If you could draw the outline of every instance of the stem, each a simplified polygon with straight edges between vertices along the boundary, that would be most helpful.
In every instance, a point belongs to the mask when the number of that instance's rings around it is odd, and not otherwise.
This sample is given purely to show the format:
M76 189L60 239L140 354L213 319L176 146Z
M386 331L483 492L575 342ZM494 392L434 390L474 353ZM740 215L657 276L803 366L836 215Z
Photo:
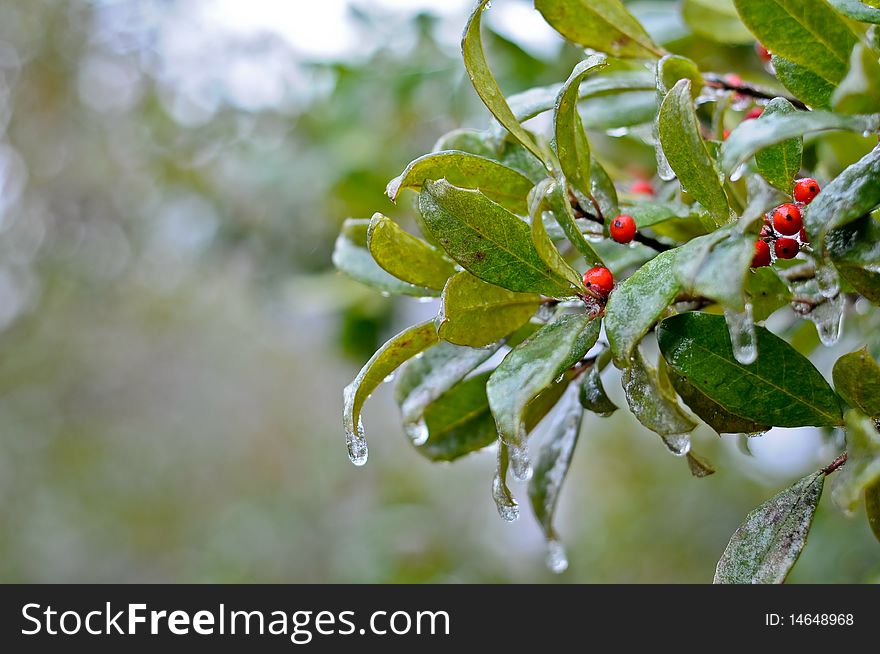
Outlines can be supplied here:
M604 224L604 220L600 218L601 212L594 198L591 198L599 215L588 212L582 207L576 197L569 191L569 200L576 217L579 218L584 218L599 224ZM658 252L662 252L670 250L673 246L668 245L641 233L637 232L633 240L649 247Z
M733 84L724 78L713 74L704 74L704 80L705 86L727 90L736 92L742 95L760 99L771 100L777 97L783 97L796 107L802 110L809 111L808 106L796 98L785 96L779 96L745 83L739 84Z
M844 452L839 456L830 464L826 467L821 470L827 476L829 475L841 467L847 462L848 458L848 452Z

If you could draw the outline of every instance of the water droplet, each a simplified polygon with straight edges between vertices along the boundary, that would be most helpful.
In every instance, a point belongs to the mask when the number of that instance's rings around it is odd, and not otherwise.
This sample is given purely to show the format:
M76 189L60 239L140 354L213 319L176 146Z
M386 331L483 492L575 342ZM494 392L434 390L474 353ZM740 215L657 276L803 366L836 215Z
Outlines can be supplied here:
M405 433L410 439L413 445L418 447L424 444L427 440L429 436L429 430L423 417L416 422L411 422L405 423L404 428Z
M386 291L380 291L380 295L383 297L388 298L392 297L392 295L390 292Z
M355 466L363 466L368 461L368 448L364 433L363 421L359 417L357 431L346 431L346 443L350 460Z
M422 304L430 303L436 300L436 298L431 296L423 296L421 297L417 297L416 300L419 303L424 303Z
M731 341L734 357L740 364L747 365L754 363L758 356L757 341L751 303L746 303L745 311L741 313L725 309L724 314L727 324Z
M518 446L509 446L510 463L514 478L520 481L527 481L531 479L533 472L527 448L524 444L522 447Z
M385 383L390 383L394 381L395 377L395 373L393 372L389 374L383 379L384 384Z
M549 569L555 573L560 574L566 571L569 564L565 550L561 543L555 539L547 540L547 546L546 563Z
M732 172L729 178L731 182L735 182L742 178L742 176L747 172L747 167L745 164L741 164Z

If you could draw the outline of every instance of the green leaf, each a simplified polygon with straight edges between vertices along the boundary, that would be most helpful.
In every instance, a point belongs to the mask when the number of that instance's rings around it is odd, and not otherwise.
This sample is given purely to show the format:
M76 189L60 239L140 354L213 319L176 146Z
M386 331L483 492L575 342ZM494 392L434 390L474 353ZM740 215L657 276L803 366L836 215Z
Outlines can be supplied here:
M607 53L613 57L653 59L664 55L663 49L655 44L642 26L629 12L620 0L535 0L535 6L549 24L567 39L582 46Z
M376 213L370 222L367 234L367 243L369 251L378 265L397 278L415 285L437 290L442 290L450 276L455 273L455 267L437 250L423 241L407 233L394 222L380 213Z
M578 438L583 418L584 411L578 401L576 387L571 386L563 396L554 412L547 419L551 421L547 426L546 433L529 486L528 492L534 514L542 528L551 553L555 553L559 547L557 534L553 523L561 490L567 474ZM562 572L567 565L564 559L556 559L549 557L548 562L555 572Z
M637 345L679 293L681 288L673 273L677 251L672 249L659 255L647 263L634 274L618 286L610 296L606 307L605 318L605 329L616 365L620 368L625 367Z
M867 23L880 24L880 9L866 5L858 0L827 0L838 12L854 20Z
M561 89L556 101L554 112L554 131L556 151L563 172L568 182L585 195L590 195L590 169L591 163L589 143L577 107L580 84L587 75L607 65L607 58L601 55L593 55L578 63Z
M858 43L852 52L849 71L832 96L832 104L835 111L853 114L879 112L880 108L880 65L877 52Z
M633 414L642 425L660 435L668 449L674 454L681 456L685 455L691 446L689 434L698 425L691 417L681 409L676 396L660 383L657 370L645 361L640 351L636 349L633 353L628 366L623 372L621 380L628 404Z
M649 91L639 91L627 93L601 96L588 99L583 106L583 125L587 130L600 131L630 127L650 123L656 114L657 110L657 104L656 93Z
M795 178L802 167L803 138L793 138L764 149L756 153L755 157L758 170L763 177L773 186L787 194L791 192ZM789 101L783 98L775 98L765 108L762 114L757 120L761 121L766 120L771 116L778 114L784 115L798 113Z
M871 528L878 541L880 541L880 482L876 482L865 489L865 498L866 514Z
M870 356L866 347L857 351L841 356L837 361L833 369L833 379L835 388L839 395L852 407L860 410L867 415L874 418L880 417L880 364Z
M830 82L837 83L844 77L850 52L858 39L844 20L822 0L734 0L738 12L744 23L763 45L771 51L805 67Z
M444 340L459 345L478 347L485 346L507 336L528 321L542 303L541 295L513 292L482 281L467 272L460 272L451 278L444 289L438 327L439 336Z
M541 259L547 267L560 277L565 279L574 287L582 291L585 290L581 276L562 256L548 235L544 224L543 217L544 210L553 194L559 194L559 184L551 179L545 179L535 187L530 198L529 212L531 223L532 240Z
M365 402L375 389L392 373L405 362L439 341L433 319L409 328L398 334L381 347L364 366L353 381L343 390L343 422L350 459L357 465L363 465L367 459L367 447L361 417L361 411Z
M481 22L482 14L490 0L480 0L469 18L463 34L461 46L466 70L479 97L502 126L526 148L540 160L544 160L543 154L528 131L518 121L507 103L501 90L489 67L482 44L481 33Z
M491 159L463 152L451 151L443 151L425 155L411 162L401 175L390 181L386 189L386 194L392 201L396 202L401 191L408 188L419 192L425 180L445 179L459 188L478 189L486 196L513 212L524 215L527 210L527 196L533 185L531 181L521 173Z
M823 242L827 232L845 225L856 220L869 213L880 204L880 145L857 162L849 166L829 184L825 186L804 212L804 224L813 241L815 247Z
M757 322L765 320L777 310L790 304L792 300L792 294L787 285L780 277L776 270L769 266L753 270L747 276L747 290L753 309L753 320Z
M830 231L826 236L825 243L828 254L840 274L862 295L876 304L880 303L880 224L869 216L865 216L841 228Z
M664 320L656 329L661 351L672 370L729 412L760 424L782 427L815 426L836 426L842 423L841 411L837 396L812 363L783 340L762 327L755 326L758 356L754 363L746 365L740 363L734 358L726 321L722 316L699 313L684 313Z
M396 295L409 295L419 297L428 297L440 295L437 290L414 285L398 279L379 266L367 248L367 237L370 220L362 219L347 219L343 224L335 245L332 257L333 265L343 273L359 282L385 293Z
M682 246L676 260L674 271L682 290L693 297L705 297L713 300L734 311L741 312L745 310L745 285L750 265L754 255L754 237L742 235L731 229L724 229L694 239Z
M779 584L783 582L796 562L805 544L823 490L825 475L820 471L808 475L749 513L742 525L735 531L717 565L714 584Z
M575 294L568 282L549 269L541 259L532 241L530 229L526 223L478 191L460 189L443 180L425 182L419 197L419 206L425 227L431 235L457 263L474 275L490 283L512 291L539 293L554 297L567 297Z
M751 434L768 431L772 426L758 423L730 412L694 386L684 377L670 370L670 380L674 389L688 407L711 428L719 434L735 434L740 433Z
M594 157L591 164L592 196L597 203L603 215L612 217L619 214L618 197L613 181L605 169L598 160Z
M459 383L478 366L492 356L501 346L500 341L491 347L477 348L464 347L445 342L441 342L423 351L422 356L408 360L398 371L394 387L395 400L400 408L404 430L415 444L425 439L424 415L426 407Z
M511 351L490 377L487 388L490 406L498 428L499 436L508 444L521 447L525 440L524 416L528 405L543 391L552 385L556 379L583 357L597 341L601 322L586 314L570 314L562 317L546 326Z
M730 173L756 153L765 148L808 133L833 130L853 131L859 133L877 131L880 126L880 115L844 115L821 111L799 112L790 115L778 114L768 117L764 120L752 120L743 122L735 128L724 142L721 149L722 170L726 173Z
M845 415L846 439L848 458L846 463L838 472L832 488L832 499L838 507L847 512L854 511L866 488L880 482L880 435L873 421L856 409L849 409Z
M460 151L495 160L498 154L496 144L488 132L464 128L460 128L451 131L440 137L432 148L432 152L438 153L446 151ZM399 177L403 178L408 177L406 171ZM409 166L413 166L417 162L413 161Z
M696 34L713 41L725 44L751 44L754 38L739 18L732 0L684 0L682 7L683 18L688 25Z
M785 87L799 99L809 106L815 109L831 109L831 97L837 85L825 80L808 69L777 55L773 55L772 62L777 78Z
M663 150L672 169L676 173L683 188L709 212L718 226L730 221L730 208L713 159L710 155L700 134L699 125L694 109L691 97L691 80L684 79L679 81L666 96L660 108L659 121L659 134Z
M601 371L597 365L593 365L588 372L584 374L580 386L580 402L582 407L602 417L608 417L614 413L618 408L608 396L601 379Z
M562 185L557 184L551 191L547 199L555 219L565 236L580 254L588 265L595 266L604 265L603 260L591 243L586 239L576 221L569 199L568 195ZM593 177L594 190L595 189L597 177ZM583 280L579 279L578 288L582 285ZM593 167L594 173L597 169Z
M674 87L681 79L691 80L690 94L692 99L696 100L700 93L704 83L702 75L697 65L693 60L677 55L666 55L656 63L656 92L660 94L661 101Z
M424 412L424 432L427 436L423 443L417 446L417 451L432 461L452 461L470 453L483 449L496 441L497 435L495 424L489 409L485 386L490 373L486 372L475 376L453 387L427 406Z
M635 204L628 204L621 207L621 211L632 216L639 230L654 226L667 221L688 218L692 217L691 209L687 205L677 202L646 201Z

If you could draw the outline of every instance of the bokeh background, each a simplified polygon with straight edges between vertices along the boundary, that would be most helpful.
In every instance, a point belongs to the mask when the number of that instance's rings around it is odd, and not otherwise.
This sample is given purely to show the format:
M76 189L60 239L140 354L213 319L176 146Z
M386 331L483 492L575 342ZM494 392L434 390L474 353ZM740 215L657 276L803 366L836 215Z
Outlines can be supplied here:
M378 392L365 410L371 462L360 470L347 462L341 425L341 391L379 342L437 307L382 297L333 272L329 259L338 225L348 216L368 217L377 209L408 223L412 197L395 208L383 195L384 184L452 127L489 124L461 66L457 44L471 1L355 0L3 0L0 9L0 576L3 582L708 582L729 536L749 510L800 475L831 460L840 441L812 430L776 430L749 446L698 430L694 449L717 465L718 474L699 480L623 410L610 420L588 419L562 500L559 528L572 564L562 576L546 571L541 533L527 512L512 526L499 520L489 493L495 457L484 452L452 465L430 464L413 449L399 427L389 388ZM563 80L580 54L557 38L525 1L499 0L486 18L486 46L503 89L511 92ZM858 582L880 580L880 553L862 517L846 519L825 501L793 581ZM751 47L729 48L693 36L678 18L676 2L631 2L653 31L721 72L752 60ZM622 132L617 139L597 139L599 152L650 168L651 151ZM846 337L838 347L817 356L820 368L860 343ZM828 151L857 153L865 144L831 139ZM610 382L611 395L621 403L619 384Z

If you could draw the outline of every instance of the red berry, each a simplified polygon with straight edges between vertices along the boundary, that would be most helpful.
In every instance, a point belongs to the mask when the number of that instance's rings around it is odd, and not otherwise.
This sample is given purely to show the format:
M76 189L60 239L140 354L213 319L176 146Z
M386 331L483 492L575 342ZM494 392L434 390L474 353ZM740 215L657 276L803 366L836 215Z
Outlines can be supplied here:
M772 60L772 56L770 52L764 45L760 43L756 43L755 48L756 52L760 59L766 63L768 63Z
M799 233L799 239L802 244L810 244L810 239L807 233L803 227L802 227Z
M787 238L780 238L776 240L774 247L776 256L781 259L792 259L799 253L800 244L795 239Z
M771 262L771 254L769 244L763 240L757 240L755 243L755 251L751 266L754 268L769 266Z
M602 298L608 297L614 285L614 281L612 273L606 267L594 267L584 273L583 277L583 281L588 290Z
M817 181L811 178L804 178L796 181L794 188L793 195L795 200L804 204L810 204L820 191L820 187Z
M723 134L723 140L725 140L726 141L730 134L731 133L729 129L724 129Z
M634 219L630 216L625 214L620 214L612 222L609 229L611 237L617 242L623 244L630 243L633 239L636 233L637 229Z
M762 115L764 108L759 106L756 106L749 111L745 116L743 120L751 120L759 118Z
M798 234L803 225L800 209L795 204L783 204L774 211L773 218L773 227L778 233L789 236Z
M635 194L654 195L655 191L651 183L647 181L641 180L633 183L630 189L630 192Z

